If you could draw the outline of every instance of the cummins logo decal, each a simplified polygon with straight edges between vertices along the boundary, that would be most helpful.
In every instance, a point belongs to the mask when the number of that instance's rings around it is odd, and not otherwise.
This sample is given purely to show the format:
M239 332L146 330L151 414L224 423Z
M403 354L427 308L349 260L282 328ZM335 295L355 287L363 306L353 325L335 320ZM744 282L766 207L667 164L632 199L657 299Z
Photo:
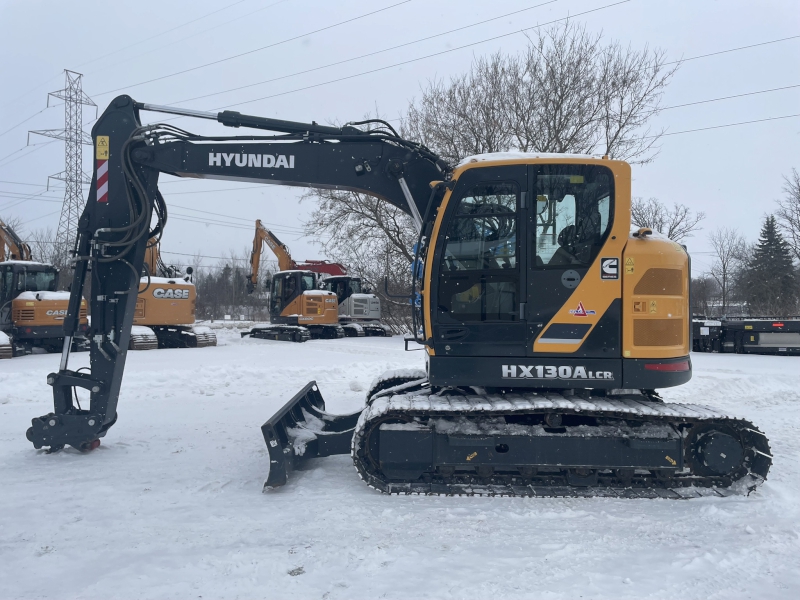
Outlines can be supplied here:
M160 299L189 299L189 289L170 289L156 288L153 292L153 297Z
M600 266L601 268L601 279L606 280L615 280L619 279L619 258L601 258Z
M217 153L209 152L209 166L226 166L268 168L286 168L293 169L295 165L295 159L294 155L249 154L239 153Z
M505 379L551 379L574 380L614 380L613 373L608 371L597 371L589 370L583 366L575 366L575 367L564 365L559 366L543 365L502 365L502 377Z

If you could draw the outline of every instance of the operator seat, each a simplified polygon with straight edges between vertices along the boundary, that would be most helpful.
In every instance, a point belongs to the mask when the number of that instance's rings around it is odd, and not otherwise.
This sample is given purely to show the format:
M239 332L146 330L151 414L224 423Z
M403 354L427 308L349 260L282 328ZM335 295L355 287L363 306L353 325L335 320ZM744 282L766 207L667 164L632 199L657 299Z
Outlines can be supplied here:
M548 263L549 266L568 265L574 264L580 262L575 258L576 229L574 225L568 225L558 234L558 241L559 247L553 255Z

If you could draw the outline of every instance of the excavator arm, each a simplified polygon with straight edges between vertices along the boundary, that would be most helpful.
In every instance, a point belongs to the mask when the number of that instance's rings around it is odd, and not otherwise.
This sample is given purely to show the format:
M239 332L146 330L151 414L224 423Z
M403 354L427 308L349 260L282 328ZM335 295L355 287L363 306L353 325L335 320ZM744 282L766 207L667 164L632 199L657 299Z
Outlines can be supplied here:
M11 260L32 261L30 246L23 242L11 227L0 220L0 248L2 248L2 253L0 253L0 261L7 259Z
M248 276L247 291L251 294L255 289L258 283L258 276L261 254L265 242L268 245L277 258L280 271L292 270L297 268L297 264L292 258L289 250L270 230L265 227L260 220L256 220L256 226L250 260L251 272Z
M53 388L54 412L34 419L26 435L36 448L60 449L67 444L80 449L94 448L114 422L146 247L151 237L160 235L167 221L167 205L158 188L159 175L164 172L175 176L355 191L381 198L411 215L420 230L423 226L423 215L432 215L430 182L443 179L452 168L424 146L401 139L386 122L369 122L379 126L367 132L355 126L331 127L250 116L234 112L209 113L138 103L125 94L114 99L92 128L95 156L93 179L85 209L79 221L74 276L67 316L64 321L65 341L59 371L48 375L47 381ZM214 120L228 127L268 130L272 135L199 136L169 124L141 125L140 114L144 110ZM69 370L70 343L77 330L81 296L87 272L92 275L90 371ZM73 401L73 388L88 389L91 400L88 408L79 409Z

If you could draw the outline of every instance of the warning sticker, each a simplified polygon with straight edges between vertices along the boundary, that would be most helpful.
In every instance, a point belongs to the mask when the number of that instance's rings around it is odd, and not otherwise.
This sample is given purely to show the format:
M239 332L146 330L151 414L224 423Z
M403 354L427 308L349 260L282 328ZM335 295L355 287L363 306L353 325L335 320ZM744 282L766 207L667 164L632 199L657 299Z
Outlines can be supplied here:
M625 273L628 274L633 274L634 272L634 265L635 267L634 258L630 257L626 259L625 264Z
M96 141L96 160L109 160L109 136L97 136Z
M649 306L649 311L652 315L653 314L657 312L657 301L655 300L651 300Z

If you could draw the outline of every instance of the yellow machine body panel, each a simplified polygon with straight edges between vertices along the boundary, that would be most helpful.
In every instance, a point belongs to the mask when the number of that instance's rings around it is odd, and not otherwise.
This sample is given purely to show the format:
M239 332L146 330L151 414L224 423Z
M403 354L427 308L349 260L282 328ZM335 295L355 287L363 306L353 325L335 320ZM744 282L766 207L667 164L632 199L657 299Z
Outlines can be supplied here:
M313 291L306 291L299 295L288 303L281 312L281 317L290 318L297 318L297 325L335 325L339 322L337 297L335 293L315 290Z
M194 284L183 280L151 277L147 288L148 278L144 277L140 281L140 290L135 307L134 320L134 325L149 326L188 325L195 323L196 305L196 289Z
M26 298L33 293L30 292L12 301L12 322L17 328L32 327L50 327L61 326L67 313L68 299L45 299L39 300ZM82 300L80 311L80 325L88 325L86 300ZM49 293L43 292L43 296Z
M690 340L691 314L689 306L689 258L683 247L675 242L660 238L631 236L625 248L624 254L622 279L623 283L623 309L622 344L624 358L668 358L688 355L690 351Z

